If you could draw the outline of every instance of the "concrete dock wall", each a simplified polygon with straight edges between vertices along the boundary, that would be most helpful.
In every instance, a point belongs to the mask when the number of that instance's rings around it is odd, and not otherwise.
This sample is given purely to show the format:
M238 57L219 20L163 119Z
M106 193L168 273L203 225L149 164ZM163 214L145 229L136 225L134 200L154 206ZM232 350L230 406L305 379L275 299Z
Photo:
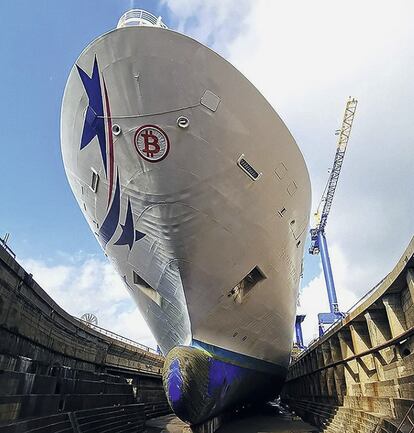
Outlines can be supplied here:
M291 364L283 394L283 400L304 417L327 431L334 432L360 431L373 432L381 428L386 432L396 432L400 423L409 421L403 418L413 409L414 394L414 237L396 266L372 292L365 298L341 321L334 326L321 338L315 342L295 360Z
M87 326L70 315L57 305L36 282L32 275L27 273L10 254L0 247L0 354L15 354L51 364L58 364L85 370L128 369L158 376L161 372L164 358L149 349L142 349L102 334Z
M53 417L58 414L68 413L62 423L73 422L75 411L90 410L98 411L99 407L125 406L124 410L116 411L116 417L130 416L141 420L140 410L145 418L170 412L162 386L161 374L164 358L151 349L105 330L90 326L73 317L56 304L36 282L4 248L0 247L0 433L12 422L21 422L20 431L24 431L25 419L37 417Z

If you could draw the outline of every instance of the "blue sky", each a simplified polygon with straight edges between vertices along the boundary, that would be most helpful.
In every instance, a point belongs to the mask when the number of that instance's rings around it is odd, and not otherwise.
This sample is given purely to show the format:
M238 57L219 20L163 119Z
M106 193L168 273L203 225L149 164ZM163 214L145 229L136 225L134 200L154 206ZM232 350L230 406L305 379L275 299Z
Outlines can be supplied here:
M149 1L123 0L15 0L0 2L0 51L3 57L0 72L0 112L2 120L2 165L0 235L11 232L10 245L24 265L56 300L73 314L80 315L86 309L97 313L106 327L117 321L116 331L154 345L142 320L136 320L144 330L138 334L134 324L137 311L108 264L81 213L70 190L63 167L60 148L60 107L67 76L77 57L89 42L101 34L114 28L122 13L132 7L140 7L162 17L169 27L192 36L221 53L246 75L273 105L295 137L304 155L310 172L313 190L313 210L317 205L334 156L336 138L333 132L339 127L346 99L350 94L360 100L351 140L327 229L340 305L347 308L389 271L413 234L414 225L408 215L414 214L414 189L410 188L414 160L412 122L414 107L414 31L410 20L414 13L414 6L410 0L396 0L391 7L388 2L348 0L346 9L340 0L291 0L171 0ZM304 337L310 339L315 329L316 312L327 310L325 288L318 258L305 253L302 307L311 319ZM104 297L110 300L97 304L96 300Z
M0 217L0 231L11 233L11 245L19 255L53 260L58 250L70 255L75 254L80 250L97 254L100 250L74 200L65 176L61 157L59 131L60 127L60 107L67 76L76 59L86 45L97 36L115 27L120 15L131 6L131 0L44 1L26 1L0 1L0 50L3 60L3 65L0 71L0 96L1 100L0 115L3 120L2 143L2 181L0 187L2 202ZM142 6L165 15L166 9L151 1L142 1Z

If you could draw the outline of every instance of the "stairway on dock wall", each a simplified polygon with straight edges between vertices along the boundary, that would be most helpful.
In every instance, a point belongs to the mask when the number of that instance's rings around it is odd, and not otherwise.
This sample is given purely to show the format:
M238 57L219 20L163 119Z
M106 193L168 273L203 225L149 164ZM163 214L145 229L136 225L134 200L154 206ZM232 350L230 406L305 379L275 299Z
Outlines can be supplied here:
M11 424L0 428L1 433L60 433L134 433L145 432L145 418L144 409L142 404L132 404L130 405L121 405L78 411L31 419Z
M21 367L14 370L0 370L0 433L37 431L42 432L66 432L83 433L89 432L93 425L93 432L99 432L110 426L113 432L129 431L133 426L136 431L143 431L146 417L144 404L135 404L133 388L123 377L102 373L96 373L89 371L75 370L65 367L49 367L47 372L44 364L28 359L18 362L14 359L6 361L7 356L2 355L2 364L13 365Z

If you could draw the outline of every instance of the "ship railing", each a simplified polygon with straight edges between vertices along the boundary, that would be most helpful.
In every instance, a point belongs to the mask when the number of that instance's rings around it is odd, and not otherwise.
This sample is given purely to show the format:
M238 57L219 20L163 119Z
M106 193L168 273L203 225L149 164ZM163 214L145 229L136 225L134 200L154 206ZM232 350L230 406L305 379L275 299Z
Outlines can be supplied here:
M144 10L140 9L131 9L122 15L118 23L117 28L124 27L136 25L150 25L163 28L167 28L167 26L162 22L162 18L160 16L158 17Z
M7 251L13 258L16 258L16 255L13 250L9 247L7 243L10 235L9 233L6 233L4 237L5 238L0 238L0 247L1 247Z
M112 331L106 329L99 326L86 321L75 317L76 321L77 320L86 326L113 339L130 345L138 348L147 352L158 355L160 354L157 351L145 345L130 339L122 336Z

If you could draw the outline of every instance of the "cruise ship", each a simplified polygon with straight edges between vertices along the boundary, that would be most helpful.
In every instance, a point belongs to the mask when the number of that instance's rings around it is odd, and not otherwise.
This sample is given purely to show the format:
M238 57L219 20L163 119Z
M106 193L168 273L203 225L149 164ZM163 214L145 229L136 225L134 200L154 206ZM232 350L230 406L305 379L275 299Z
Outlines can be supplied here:
M267 400L278 395L286 375L292 344L299 282L311 200L309 175L302 155L290 132L273 108L253 85L225 59L196 40L167 28L162 20L145 11L135 9L124 13L115 29L97 38L84 49L70 72L64 93L61 115L61 145L66 174L75 197L93 233L134 299L166 358L163 373L163 381L168 401L178 417L191 424L198 424L239 405Z

